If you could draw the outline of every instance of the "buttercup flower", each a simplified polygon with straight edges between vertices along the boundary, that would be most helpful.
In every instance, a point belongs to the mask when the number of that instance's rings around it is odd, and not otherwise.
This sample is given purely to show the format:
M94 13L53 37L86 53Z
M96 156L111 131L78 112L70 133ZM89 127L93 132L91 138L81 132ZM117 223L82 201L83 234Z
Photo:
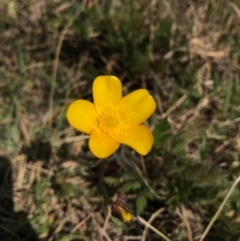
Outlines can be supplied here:
M67 118L71 126L72 126L78 130L90 135L89 142L89 147L93 154L99 158L107 158L117 150L121 143L129 146L142 155L146 155L151 149L153 142L153 137L151 132L146 126L141 124L156 110L156 103L153 98L146 89L139 89L123 97L122 96L122 87L121 82L116 76L105 75L107 76L99 76L94 80L93 87L93 97L94 103L81 99L77 100L70 104L67 111Z

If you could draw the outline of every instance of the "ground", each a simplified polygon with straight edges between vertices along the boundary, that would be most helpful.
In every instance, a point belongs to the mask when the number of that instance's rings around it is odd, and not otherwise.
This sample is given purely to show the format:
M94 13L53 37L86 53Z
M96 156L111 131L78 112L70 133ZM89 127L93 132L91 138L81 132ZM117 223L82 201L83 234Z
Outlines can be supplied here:
M51 0L1 0L0 5L0 155L0 220L1 240L35 240L44 241L91 240L95 241L160 240L159 234L149 229L140 220L145 220L173 241L198 241L240 173L240 4L238 0L227 1L221 0L158 0L105 0ZM157 110L146 123L154 134L154 144L150 153L143 159L131 149L124 146L103 164L92 155L87 144L87 136L73 129L66 120L66 109L72 101L80 98L92 100L92 83L95 77L102 74L113 74L122 80L124 95L140 88L147 88L157 102ZM204 240L209 241L237 241L240 237L240 189L236 186ZM124 202L134 215L134 220L128 224L110 216L109 205L104 206L103 191L113 200L124 198Z

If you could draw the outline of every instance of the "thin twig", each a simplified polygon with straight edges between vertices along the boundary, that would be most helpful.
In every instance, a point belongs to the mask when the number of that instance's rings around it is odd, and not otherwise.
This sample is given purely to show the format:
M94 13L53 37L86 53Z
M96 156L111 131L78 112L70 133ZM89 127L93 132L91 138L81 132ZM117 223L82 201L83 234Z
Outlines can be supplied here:
M151 224L157 216L165 210L165 208L161 208L157 210L157 211L153 213L148 221L149 224ZM145 228L142 235L141 241L145 241L146 239L147 232L148 230L148 226L145 226Z
M72 25L78 17L84 8L87 2L87 0L85 0L78 9L76 15L66 24L64 28L60 34L58 41L57 48L56 46L55 56L53 64L52 82L51 91L49 97L49 109L51 113L53 109L53 103L54 95L56 84L57 71L59 63L59 59L63 41L65 37L65 36ZM50 119L50 128L52 128L52 119Z
M108 211L106 216L103 228L102 227L103 232L106 232L109 222L111 215L111 209L112 208L108 207Z
M176 103L174 103L174 105L169 108L166 112L157 117L159 119L165 119L167 117L181 105L188 97L187 93L186 95L185 93L181 98L176 101Z
M123 239L123 241L134 240L141 240L142 236L124 236Z
M189 241L193 241L193 237L191 227L188 219L186 214L186 210L184 206L182 204L180 207L180 210L177 211L178 216L179 215L183 222L187 230L187 233Z
M152 194L158 199L163 199L163 197L159 196L153 189L148 182L144 177L139 167L133 162L129 162L126 157L123 151L121 151L121 155L122 159L127 166L134 169L139 176L142 180L143 182Z
M238 184L240 181L240 175L233 184L223 201L219 207L217 211L212 219L203 233L199 241L203 241L207 235L212 226L222 211L224 207L224 206L228 200L235 188Z
M163 199L163 197L162 197L156 193L152 187L150 185L146 179L142 174L140 168L135 165L133 165L133 167L137 173L144 183L145 185L154 196L158 199Z
M142 218L139 216L136 217L138 221L142 224L146 226L150 229L155 233L165 240L167 241L171 241L170 239L161 232L154 227Z
M55 147L60 146L65 143L70 143L84 140L89 139L89 136L83 135L78 135L80 136L65 137L67 138L56 140L57 141L53 141L52 145Z
M79 228L80 230L80 227L84 224L90 219L92 218L92 214L88 214L85 218L78 223L71 231L71 233L72 233L76 232Z
M112 241L112 240L109 236L106 231L104 231L97 223L95 219L94 222L94 223L97 228L99 233L100 233L100 237L102 240L102 237L106 237L104 238L108 241Z

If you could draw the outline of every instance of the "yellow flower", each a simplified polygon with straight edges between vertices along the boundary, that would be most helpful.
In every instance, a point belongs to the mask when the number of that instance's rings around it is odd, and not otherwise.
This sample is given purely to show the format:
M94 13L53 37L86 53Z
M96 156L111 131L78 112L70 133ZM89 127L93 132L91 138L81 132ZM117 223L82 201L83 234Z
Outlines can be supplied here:
M93 154L99 158L107 158L117 150L121 143L129 146L142 155L146 155L151 149L153 142L153 137L151 131L144 125L140 125L156 110L156 103L153 98L146 89L140 89L133 92L122 98L122 87L121 82L116 76L105 75L107 76L99 76L94 80L93 87L93 97L94 103L82 99L72 102L67 111L67 118L71 126L80 131L90 134L89 143L89 147Z

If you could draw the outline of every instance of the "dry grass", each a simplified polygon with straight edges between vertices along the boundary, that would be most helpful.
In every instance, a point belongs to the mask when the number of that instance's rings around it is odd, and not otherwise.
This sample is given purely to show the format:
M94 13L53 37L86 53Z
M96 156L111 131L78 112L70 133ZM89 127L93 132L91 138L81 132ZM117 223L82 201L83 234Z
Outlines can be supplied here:
M125 147L108 160L105 168L104 177L107 193L112 197L122 192L127 196L129 207L172 240L179 241L191 241L200 240L201 235L220 205L232 184L239 177L240 125L240 68L239 63L240 51L240 6L238 1L209 0L186 1L146 1L116 0L98 1L57 0L51 1L13 0L0 2L0 27L1 31L0 46L0 153L1 159L0 220L1 240L37 240L36 233L31 237L24 236L31 229L36 230L39 240L76 240L160 240L159 236L136 221L127 225L105 215L98 187L99 164L89 151L86 142L86 137L74 131L68 124L65 116L66 108L71 101L78 98L91 99L91 85L94 78L101 74L114 74L122 80L125 93L144 87L152 93L158 104L158 109L148 124L153 131L155 139L153 150L143 161L135 153ZM235 241L240 237L239 225L240 189L236 188L223 210L204 240ZM19 219L31 224L18 229Z

